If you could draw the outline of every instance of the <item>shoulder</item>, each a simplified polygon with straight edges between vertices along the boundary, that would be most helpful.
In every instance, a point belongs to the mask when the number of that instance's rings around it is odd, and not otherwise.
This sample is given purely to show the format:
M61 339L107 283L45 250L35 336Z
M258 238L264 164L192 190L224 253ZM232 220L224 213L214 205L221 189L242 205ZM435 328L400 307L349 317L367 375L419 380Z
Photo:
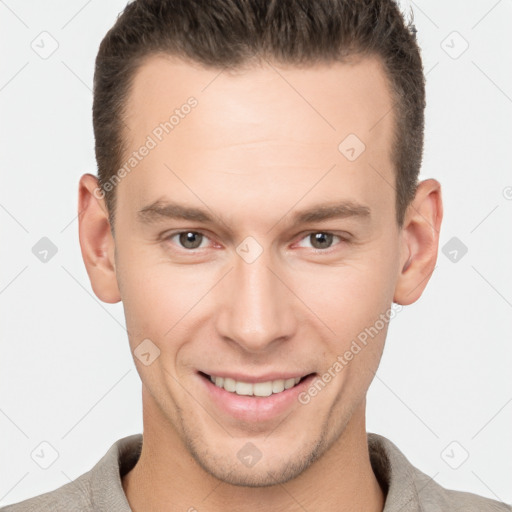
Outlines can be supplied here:
M499 501L468 492L458 491L446 488L437 483L433 479L416 468L413 469L413 479L421 506L425 512L439 512L448 510L456 512L512 512L512 506Z
M82 475L73 481L66 484L52 491L0 508L0 512L57 512L62 511L79 512L93 510L92 505L89 498L90 492L89 472Z
M399 510L403 512L444 512L448 510L456 512L512 512L512 506L499 501L483 497L476 494L448 489L440 485L432 478L415 467L411 463L393 442L383 436L373 433L367 433L371 464L375 474L381 485L386 491L386 498L384 512L393 512Z
M140 454L143 438L142 434L135 434L116 440L94 467L74 480L52 491L0 508L0 512L112 512L129 512L130 508L123 489L121 477L135 465Z

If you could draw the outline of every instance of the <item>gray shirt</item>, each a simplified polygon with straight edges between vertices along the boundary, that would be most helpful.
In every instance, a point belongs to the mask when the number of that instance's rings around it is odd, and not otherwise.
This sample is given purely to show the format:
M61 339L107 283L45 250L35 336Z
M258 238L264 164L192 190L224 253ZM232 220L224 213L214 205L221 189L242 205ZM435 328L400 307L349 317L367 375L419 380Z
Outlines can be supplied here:
M430 477L414 467L391 441L377 434L367 433L371 464L377 478L386 494L384 512L444 512L449 511L472 512L512 512L512 506L470 493L445 489ZM143 438L142 434L135 434L117 440L93 468L76 479L54 490L26 500L1 508L0 512L89 512L132 512L122 487L121 476L128 472L136 463L139 457Z

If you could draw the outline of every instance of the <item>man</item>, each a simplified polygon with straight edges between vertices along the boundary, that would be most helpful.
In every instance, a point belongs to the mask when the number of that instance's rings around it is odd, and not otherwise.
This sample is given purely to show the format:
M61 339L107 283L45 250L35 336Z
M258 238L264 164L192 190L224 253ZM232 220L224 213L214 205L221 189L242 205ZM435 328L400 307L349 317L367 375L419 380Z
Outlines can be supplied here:
M130 3L101 44L96 63L93 112L99 177L83 174L79 184L80 240L83 257L94 292L105 303L123 302L130 345L143 386L143 433L118 440L92 470L53 492L7 507L3 510L177 511L182 510L432 511L437 510L508 511L510 506L472 494L444 489L410 463L391 441L365 431L365 395L378 367L392 312L419 299L435 267L442 216L441 186L435 179L418 182L423 144L424 80L418 45L392 0L219 0L210 3L188 0L141 0Z

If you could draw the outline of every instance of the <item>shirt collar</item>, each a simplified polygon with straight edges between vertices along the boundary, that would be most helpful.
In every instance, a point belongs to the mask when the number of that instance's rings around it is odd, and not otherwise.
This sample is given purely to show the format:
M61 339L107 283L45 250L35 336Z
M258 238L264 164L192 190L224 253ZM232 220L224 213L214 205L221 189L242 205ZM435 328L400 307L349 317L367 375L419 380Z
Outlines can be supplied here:
M416 485L417 471L400 451L396 445L383 436L373 433L367 433L369 453L372 468L386 496L383 512L421 512L422 508L420 502ZM122 486L122 476L131 470L138 460L142 449L143 435L139 433L122 438L116 441L90 472L91 501L95 510L108 512L132 512ZM431 480L426 475L420 474L425 477L422 485L427 486Z
M138 460L141 452L142 447L143 435L139 433L122 438L116 441L90 472L91 480L90 479L92 509L101 512L132 512L123 488L121 477L132 469Z
M373 470L386 496L383 512L417 512L422 510L415 481L417 471L401 452L396 445L386 438L380 435L373 433L368 433L367 435L370 459Z

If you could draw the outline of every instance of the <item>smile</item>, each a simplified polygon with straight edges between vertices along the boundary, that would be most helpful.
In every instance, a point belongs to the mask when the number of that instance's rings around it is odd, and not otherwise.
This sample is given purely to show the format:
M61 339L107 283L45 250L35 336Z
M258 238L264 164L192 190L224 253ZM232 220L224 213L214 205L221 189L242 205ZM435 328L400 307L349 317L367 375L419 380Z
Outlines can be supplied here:
M238 381L231 378L227 378L212 376L208 376L213 384L227 391L238 395L266 397L271 395L280 393L295 386L303 379L300 377L285 379L280 379L263 382L253 383Z

